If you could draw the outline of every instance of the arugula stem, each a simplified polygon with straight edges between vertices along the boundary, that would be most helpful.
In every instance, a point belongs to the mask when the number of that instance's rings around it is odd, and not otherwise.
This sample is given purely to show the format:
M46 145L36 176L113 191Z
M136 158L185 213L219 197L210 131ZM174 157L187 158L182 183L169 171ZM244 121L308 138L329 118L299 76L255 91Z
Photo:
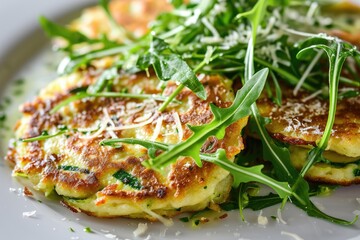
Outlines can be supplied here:
M185 86L183 84L179 84L177 88L172 92L170 96L169 95L164 103L163 101L163 104L159 107L158 111L163 112L170 103L171 102L172 102L174 98L176 98L177 95L182 91Z
M29 142L40 141L48 139L64 134L65 133L69 131L67 130L62 130L54 134L50 135L42 135L30 138L20 139L20 141L25 142Z
M310 168L321 156L323 152L326 148L331 135L331 131L334 125L337 106L338 89L338 85L340 77L341 69L346 57L341 56L342 48L342 43L337 43L336 53L330 56L329 57L330 66L329 69L329 111L326 125L322 136L320 140L315 149L309 153L307 161L299 174L303 177Z
M345 77L340 77L340 81L343 83L351 85L356 87L360 87L360 82L356 81L353 80Z

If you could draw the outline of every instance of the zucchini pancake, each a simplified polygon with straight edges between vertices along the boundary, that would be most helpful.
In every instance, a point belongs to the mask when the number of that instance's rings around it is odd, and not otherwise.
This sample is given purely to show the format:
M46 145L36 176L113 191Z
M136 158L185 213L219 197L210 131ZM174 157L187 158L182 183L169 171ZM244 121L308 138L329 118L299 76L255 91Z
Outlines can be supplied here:
M90 215L101 217L125 216L155 220L160 216L171 216L186 211L195 211L210 207L226 200L231 188L232 178L228 172L213 164L205 162L200 169L190 157L182 157L175 163L160 172L144 167L141 163L148 159L147 149L138 145L124 144L115 148L100 145L101 140L115 138L134 138L174 144L186 140L192 133L186 125L200 125L210 122L213 117L208 103L212 103L219 107L231 106L234 96L230 81L218 76L200 76L208 97L204 101L186 88L177 97L177 102L171 103L163 113L157 111L162 102L152 97L160 94L169 95L177 86L175 82L170 81L163 85L152 72L149 77L146 73L124 74L113 80L111 92L148 95L149 99L90 97L73 102L53 113L50 111L64 99L76 95L77 90L87 88L99 79L103 70L94 66L60 78L45 87L34 100L24 104L21 108L23 116L16 126L15 135L16 139L27 139L45 135L50 137L40 141L18 142L8 152L7 159L14 167L13 175L18 176L26 176L37 190L43 191L47 195L57 194L63 197L63 203L77 211L82 211ZM247 122L247 117L227 127L225 140L210 138L203 147L203 151L215 151L219 148L225 149L228 158L233 160L243 147L241 135L241 131ZM104 20L102 10L97 7L86 11L78 21L73 23L74 27L92 28L93 32L101 31L92 27L99 26L95 22ZM112 59L103 59L94 64L102 66ZM148 10L151 1L145 1L143 6ZM138 26L143 29L143 20L139 19ZM79 24L85 18L87 22ZM113 2L122 5L121 1Z
M206 101L200 99L189 90L183 90L176 98L183 103L174 103L161 113L157 111L161 103L151 98L144 100L121 98L87 98L73 102L54 113L50 113L54 106L73 93L77 89L86 87L100 77L93 71L87 70L58 79L42 90L35 100L24 104L21 108L23 116L16 126L16 139L26 139L44 135L53 136L41 141L19 142L9 151L7 159L15 164L14 174L28 177L37 190L43 191L47 195L54 193L63 196L65 204L92 215L104 217L121 216L140 217L153 219L156 214L169 216L186 211L203 209L211 204L222 202L226 199L231 187L232 179L228 172L211 163L204 163L202 168L198 167L190 157L184 157L160 173L145 167L140 163L148 158L147 150L137 145L122 144L117 148L102 146L98 143L105 139L116 138L129 138L144 139L172 144L186 140L192 133L185 124L198 125L207 123L213 118L209 106L210 101L220 107L228 107L233 99L231 82L216 76L204 76L203 81L208 97ZM164 90L156 77L148 77L144 74L124 76L114 81L112 91L119 92L126 89L127 93L156 95L162 92L172 92L177 85L173 82L169 82ZM224 140L209 139L202 149L215 151L219 148L225 149L230 160L242 149L241 129L246 125L247 118L233 124L227 128Z
M286 1L189 1L173 1L173 7L166 1L110 1L100 0L100 6L87 9L66 28L57 25L44 18L40 19L43 28L55 41L56 46L69 54L59 65L60 77L41 90L35 99L20 106L22 116L15 127L15 142L10 146L6 159L14 167L13 176L28 179L32 186L47 196L59 195L63 204L72 210L99 217L115 217L120 216L166 221L163 217L169 217L185 212L208 209L221 210L220 205L228 200L233 204L232 188L240 188L236 205L245 208L248 200L247 190L253 188L252 182L258 182L270 187L278 194L279 200L287 198L314 217L319 212L309 199L311 189L303 177L314 182L345 185L360 183L360 107L359 81L346 79L350 67L340 71L345 80L335 92L324 97L323 91L327 89L328 69L321 64L327 61L326 54L318 53L316 58L297 59L296 52L322 47L333 54L335 45L343 51L345 65L353 62L355 74L360 64L360 55L355 46L329 34L350 37L346 32L331 32L329 18L318 18L312 22L321 6L313 0L298 8L298 2ZM246 137L260 138L270 146L272 157L265 154L260 158L271 161L274 169L262 172L263 165L242 161L244 147L259 152L260 145L246 146ZM319 149L320 155L304 175L300 175L309 155L309 149ZM303 89L300 83L308 74L314 83L309 89ZM166 154L171 161L152 164ZM338 91L352 95L337 100ZM295 42L304 37L309 37L303 46ZM258 22L252 19L254 13L264 16ZM317 145L327 134L331 134L322 146ZM250 29L258 24L258 42L255 41L256 29ZM314 33L301 32L319 26ZM178 148L172 153L178 144L189 148ZM331 219L328 215L319 215L320 218ZM324 27L327 34L318 34ZM300 186L307 191L299 193ZM313 79L320 74L322 80ZM243 87L235 94L238 85ZM285 145L287 153L280 149ZM354 57L346 62L346 57Z
M293 165L300 170L303 166L306 160L309 149L315 146L320 140L326 125L328 114L328 101L320 97L312 97L307 93L302 91L295 96L290 88L283 87L283 94L282 105L280 106L272 102L271 98L261 98L257 103L260 113L264 116L272 120L266 127L272 137L289 145L290 154ZM338 102L335 122L333 127L331 136L328 143L327 149L324 153L325 161L314 164L307 173L306 178L312 181L343 185L349 185L355 183L360 183L360 177L358 173L360 156L360 96L348 99L343 99Z

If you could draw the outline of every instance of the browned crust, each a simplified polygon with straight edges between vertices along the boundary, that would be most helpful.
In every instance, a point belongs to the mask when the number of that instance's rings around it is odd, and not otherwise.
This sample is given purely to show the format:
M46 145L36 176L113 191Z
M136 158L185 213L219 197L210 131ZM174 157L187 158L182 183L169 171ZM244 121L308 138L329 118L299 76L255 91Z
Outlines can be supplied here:
M33 175L41 175L43 183L77 191L83 198L97 193L99 197L126 199L133 201L142 201L149 198L160 199L176 196L180 198L186 196L188 189L203 187L211 175L219 169L216 165L204 162L202 168L198 167L191 158L183 158L173 165L171 172L167 179L159 173L143 166L142 161L147 160L147 151L139 152L139 157L129 156L125 159L117 159L118 155L127 151L126 145L120 148L100 147L99 142L105 138L110 138L107 134L97 138L86 140L79 138L82 134L78 132L70 132L65 142L65 147L75 154L80 155L86 160L85 164L90 173L85 173L69 171L64 171L58 168L65 156L43 151L43 141L26 143L27 154L23 156L18 156L15 148L10 148L7 157L8 161L21 163L13 171ZM66 97L70 96L71 86L67 92L48 99L37 98L32 102L26 103L22 109L25 115L30 115L30 124L27 128L23 137L34 137L40 135L43 130L47 130L60 125L65 125L71 128L86 127L92 124L104 114L102 108L106 107L110 115L116 115L120 106L124 106L131 100L119 98L102 98L90 99L74 102L72 107L77 109L77 114L73 115L70 121L66 121L68 113L65 109L63 113L50 114L50 109ZM231 104L227 95L230 90L225 88L218 76L207 76L203 82L208 96L208 100L202 100L197 97L189 90L183 90L177 98L190 103L192 107L178 115L183 126L187 124L194 125L209 123L213 117L209 107L209 101L220 107L226 107ZM204 152L214 152L221 147L227 151L227 156L231 159L244 147L240 135L241 130L246 123L245 119L233 124L227 128L224 140L218 140L212 136L203 147ZM107 174L113 174L120 169L124 170L139 178L143 187L139 190L132 191L119 189L117 184L103 185L99 180ZM126 83L128 87L138 84L147 79L143 73L138 75L129 77ZM165 124L175 124L172 112L177 110L170 108L163 115ZM160 93L153 86L147 86L142 90L146 93ZM170 82L164 92L169 94L175 89L176 84ZM143 127L143 131L152 133L155 123ZM183 139L187 138L193 133L186 126ZM129 118L131 122L138 116L135 114ZM117 131L118 136L122 137L123 131ZM87 78L86 82L91 83L90 79L94 80L97 78ZM98 201L99 205L106 203L105 199L104 202ZM114 122L122 120L114 118Z
M360 178L355 178L351 180L345 179L340 180L342 181L332 179L330 178L314 176L308 177L310 176L305 176L305 179L311 182L319 183L323 183L327 184L345 186L349 186L355 184L360 184Z
M299 92L297 96L294 96L291 88L282 85L283 91L283 95L282 106L278 106L268 98L264 94L258 102L259 109L262 116L271 118L271 122L266 127L272 137L282 142L288 143L293 146L304 146L309 147L316 146L317 141L319 141L322 135L326 125L328 116L328 100L322 99L317 97L306 101L302 100L310 95L303 91ZM357 144L360 138L360 97L338 100L336 117L329 143L330 151L336 149L337 145L346 143L351 144L353 148L358 148ZM308 181L332 184L336 184L345 186L360 183L360 177L355 177L348 179L336 179L329 176L325 176L317 175L315 171L305 176ZM346 153L338 153L344 155Z
M314 98L305 102L301 100L310 95L304 92L300 92L297 96L292 95L292 90L284 87L282 106L278 106L272 102L269 98L263 97L258 101L258 105L261 115L271 119L271 123L266 126L269 132L277 139L291 144L302 145L312 145L320 139L325 128L328 116L328 101L318 98ZM336 117L331 136L332 139L360 139L360 97L346 99L339 100L337 107Z

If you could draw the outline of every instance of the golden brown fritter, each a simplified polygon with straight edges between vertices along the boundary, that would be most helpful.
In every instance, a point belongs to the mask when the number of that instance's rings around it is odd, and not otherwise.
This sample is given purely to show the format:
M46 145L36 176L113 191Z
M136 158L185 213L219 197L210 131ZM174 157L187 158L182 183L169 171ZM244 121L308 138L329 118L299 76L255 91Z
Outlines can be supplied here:
M147 149L137 145L123 144L117 148L99 146L101 140L113 138L132 138L152 140L172 144L186 140L192 133L187 126L208 123L213 117L209 107L210 102L220 107L229 107L234 97L231 87L231 82L216 76L207 76L202 80L208 96L208 100L201 100L188 89L183 90L177 98L182 104L172 104L163 112L157 112L161 102L150 99L143 100L124 98L87 98L75 101L51 115L50 110L62 100L69 96L74 89L87 86L95 81L98 75L83 71L56 80L43 90L35 100L22 106L23 117L16 126L16 139L37 137L45 132L50 135L58 133L61 127L67 126L66 133L42 141L26 142L17 141L15 146L10 148L7 159L15 164L14 176L26 176L35 188L48 195L55 192L63 197L65 203L73 208L78 209L92 215L104 217L122 216L139 217L155 219L154 213L170 216L185 211L202 209L212 204L224 201L229 193L232 181L228 172L213 164L205 162L203 167L199 168L190 157L182 157L174 164L159 172L143 167L142 162L148 159ZM160 94L163 90L155 76L148 77L144 74L128 75L115 79L113 91L125 90L130 93ZM203 149L205 151L209 148L213 151L219 148L224 148L229 159L233 159L236 154L243 148L241 135L241 131L248 119L244 119L227 127L225 140L209 138ZM165 95L170 93L178 86L173 82L169 82L164 90ZM116 173L125 176L127 180L116 178ZM137 185L131 184L131 180L138 181Z
M269 117L272 121L266 127L273 138L297 147L291 148L291 156L294 166L299 169L303 166L306 158L306 152L319 141L324 131L328 116L328 100L317 97L309 98L309 94L303 91L294 96L292 90L288 87L283 86L283 97L281 106L276 105L272 100L264 96L258 101L258 105L261 115L265 117ZM360 96L353 98L349 98L338 101L336 116L335 121L325 157L334 164L323 163L315 165L307 174L307 178L313 181L319 181L329 183L347 185L360 182L360 178L357 173L359 168L360 150ZM343 169L343 176L340 176Z

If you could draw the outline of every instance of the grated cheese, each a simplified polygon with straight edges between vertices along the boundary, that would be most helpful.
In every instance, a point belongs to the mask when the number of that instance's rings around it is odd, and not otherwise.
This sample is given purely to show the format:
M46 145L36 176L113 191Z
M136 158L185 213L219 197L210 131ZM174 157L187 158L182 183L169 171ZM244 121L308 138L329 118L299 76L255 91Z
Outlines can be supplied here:
M135 128L139 128L144 126L152 122L156 118L158 114L155 114L146 121L136 124L125 125L121 126L111 127L107 127L106 130L109 131L109 130L116 131L122 130Z
M297 234L283 231L281 231L281 235L285 235L291 237L295 240L305 240L302 238L298 235Z
M306 97L300 100L303 102L306 102L310 100L315 98L322 93L322 90L319 90Z
M140 123L145 121L149 119L153 114L150 112L142 116L135 119L134 120L135 123Z
M189 26L197 23L198 20L201 14L201 13L200 9L195 9L193 12L193 14L190 18L189 16L186 22L185 21L185 26Z
M266 216L262 216L262 210L261 210L257 219L259 225L266 226L268 224L268 220Z
M145 207L141 209L143 210L143 211L153 217L157 219L161 222L166 226L169 227L173 225L174 224L172 219L169 219L162 216L149 209Z
M103 109L103 110L105 117L107 121L107 124L106 125L110 124L111 126L115 127L115 123L114 123L109 115L109 114L106 108ZM112 138L118 138L118 137L114 131L109 130L108 132Z
M205 28L206 26L211 33L212 33L213 37L218 38L220 38L220 35L214 26L210 23L208 19L204 17L203 19L202 17L202 22L205 26Z
M279 207L277 210L277 218L278 222L279 222L286 225L288 223L285 221L284 220L282 217L281 210Z
M109 233L110 234L107 234L103 235L107 238L112 239L116 239L117 236Z
M315 23L314 15L319 6L318 3L314 2L312 2L310 6L306 15L306 22L309 24L314 24L314 21Z
M293 95L296 96L301 87L312 70L316 63L318 63L319 60L323 52L321 51L320 50L308 66L304 73L297 84L293 91Z
M162 115L157 119L155 128L153 134L151 138L152 141L155 141L159 135L160 133L163 121L163 117Z
M142 235L146 232L148 228L147 223L139 223L137 229L134 231L133 232L134 236L137 237Z
M177 128L179 142L181 142L183 138L184 133L183 130L182 126L181 121L177 112L175 112L171 115L173 115L176 126L176 130Z
M83 136L78 137L81 139L92 139L97 137L100 136L107 127L107 123L106 120L103 120L100 124L100 128L93 134L91 135L87 134Z
M23 212L22 215L24 217L36 217L36 210L28 212Z

